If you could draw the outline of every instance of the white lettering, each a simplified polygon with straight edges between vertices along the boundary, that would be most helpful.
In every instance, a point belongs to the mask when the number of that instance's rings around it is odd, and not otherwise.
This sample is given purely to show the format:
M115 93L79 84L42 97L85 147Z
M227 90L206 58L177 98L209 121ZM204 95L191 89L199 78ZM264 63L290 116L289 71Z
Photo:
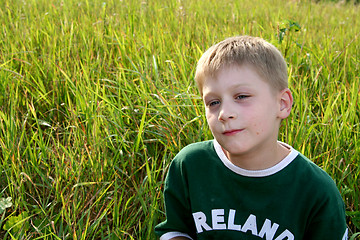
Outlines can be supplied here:
M228 228L229 230L233 230L240 231L241 229L241 225L237 225L233 222L235 221L236 210L230 209L229 213L228 224Z
M262 238L266 235L266 240L272 240L279 226L277 223L275 223L272 225L271 221L268 219L266 219L262 227L258 236Z
M210 226L206 223L206 215L202 212L197 212L192 214L194 219L197 231L197 233L199 233L203 232L203 228L207 231L208 231L212 230Z
M224 218L224 209L214 209L210 212L212 212L212 226L214 230L226 230L226 226Z
M294 240L294 236L290 231L286 229L285 231L278 236L275 240L282 240L286 238L288 240Z
M208 222L213 224L210 226L207 222L207 217L204 212L199 211L192 214L196 227L197 233L201 233L205 231L220 230L225 230L240 231L246 233L250 231L252 235L257 236L262 239L269 240L294 240L295 238L293 234L287 229L275 238L276 233L279 229L279 224L272 221L268 219L265 220L261 228L257 229L257 217L252 214L249 215L244 224L240 225L235 223L237 211L230 208L226 220L225 215L225 209L212 209L208 216L209 217ZM342 240L346 240L348 233L346 229ZM239 221L239 217L236 219Z
M256 236L257 235L257 231L256 216L252 214L250 214L250 215L243 226L241 230L242 232L246 232L250 230L252 233L252 234Z

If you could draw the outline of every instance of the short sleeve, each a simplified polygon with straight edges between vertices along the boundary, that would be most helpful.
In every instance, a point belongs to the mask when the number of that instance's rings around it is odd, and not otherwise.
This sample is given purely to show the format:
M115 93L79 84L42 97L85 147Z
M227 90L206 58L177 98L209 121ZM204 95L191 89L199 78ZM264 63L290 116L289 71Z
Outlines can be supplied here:
M180 157L176 157L171 164L165 181L164 196L166 216L166 220L155 227L155 233L160 237L166 234L168 235L173 232L185 234L183 236L187 235L196 240L195 231L195 226L194 221L192 217L189 198L188 189L188 183L186 179L186 170L183 166L181 159L178 158Z

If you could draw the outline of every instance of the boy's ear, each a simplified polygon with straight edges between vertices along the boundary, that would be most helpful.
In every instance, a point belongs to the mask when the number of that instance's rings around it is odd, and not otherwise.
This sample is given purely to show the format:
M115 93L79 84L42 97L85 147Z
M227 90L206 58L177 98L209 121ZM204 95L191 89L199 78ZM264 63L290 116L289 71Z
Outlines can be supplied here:
M279 118L283 119L287 118L290 114L292 108L293 100L293 98L290 89L286 88L287 89L282 90L279 95L280 104L279 115L278 113Z

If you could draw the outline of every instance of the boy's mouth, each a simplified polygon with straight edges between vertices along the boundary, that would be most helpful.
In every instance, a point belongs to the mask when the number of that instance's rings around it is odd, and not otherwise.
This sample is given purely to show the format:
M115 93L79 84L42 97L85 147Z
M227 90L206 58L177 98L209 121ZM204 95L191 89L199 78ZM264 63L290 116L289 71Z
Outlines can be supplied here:
M229 136L234 135L244 130L242 129L230 129L232 130L227 130L223 132L223 135Z

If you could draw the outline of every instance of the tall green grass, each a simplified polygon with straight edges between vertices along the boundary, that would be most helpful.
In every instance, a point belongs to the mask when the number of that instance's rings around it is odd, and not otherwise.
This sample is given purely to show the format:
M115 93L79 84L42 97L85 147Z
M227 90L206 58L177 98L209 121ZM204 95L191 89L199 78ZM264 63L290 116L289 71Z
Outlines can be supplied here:
M354 5L304 1L276 1L272 0L252 1L186 1L66 0L62 1L28 0L1 0L0 17L0 200L7 203L0 211L0 237L4 239L155 239L153 227L164 218L162 198L163 181L170 161L181 148L192 142L211 139L201 104L193 79L196 62L206 48L225 37L242 34L261 36L276 45L285 56L288 63L290 85L295 99L293 112L282 128L280 138L298 149L324 169L334 178L345 202L351 235L355 239L360 229L360 197L359 162L360 150L359 127L360 25L357 20L360 8ZM301 25L300 31L294 31L287 19ZM278 37L284 32L282 42Z

